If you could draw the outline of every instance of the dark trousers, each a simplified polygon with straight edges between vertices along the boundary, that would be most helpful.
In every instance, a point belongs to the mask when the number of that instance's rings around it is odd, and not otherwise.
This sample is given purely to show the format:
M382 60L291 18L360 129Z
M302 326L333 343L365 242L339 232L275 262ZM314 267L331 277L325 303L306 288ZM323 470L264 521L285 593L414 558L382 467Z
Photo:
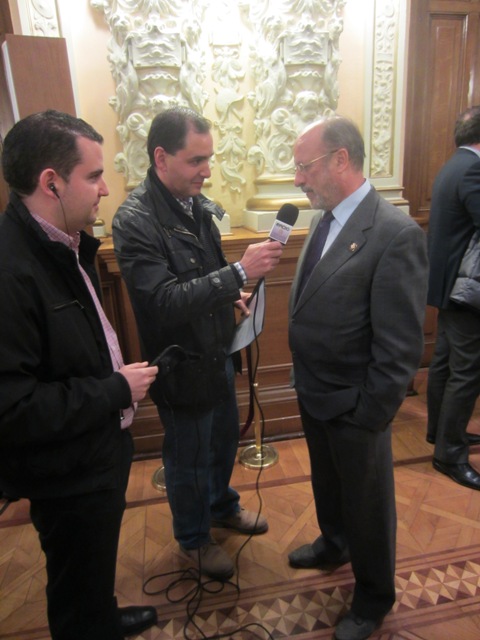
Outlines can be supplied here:
M174 536L181 546L187 549L194 549L207 543L210 537L211 517L218 519L227 518L239 510L239 494L229 485L238 448L239 432L239 419L235 388L235 374L232 359L227 357L226 370L229 392L227 398L212 410L198 415L180 410L158 409L165 429L165 436L163 448L163 457L167 493L173 519Z
M349 550L355 581L352 610L356 614L369 619L379 619L389 612L395 601L395 585L396 513L391 440L391 425L383 432L371 431L342 422L341 417L328 421L320 421L311 416L300 406L302 421L310 456L312 485L319 527L327 545L332 545L340 551Z
M121 522L125 507L125 495L132 456L132 444L130 436L126 434L123 439L122 465L118 472L119 486L115 489L97 491L81 495L58 499L31 500L30 514L45 554L48 583L46 588L49 626L52 640L123 640L114 593L115 577L118 544Z
M480 314L461 307L454 307L444 310L439 310L435 351L429 369L427 391L428 421L428 433L435 441L434 457L445 463L467 463L469 451L466 430L474 409L476 401L480 393Z

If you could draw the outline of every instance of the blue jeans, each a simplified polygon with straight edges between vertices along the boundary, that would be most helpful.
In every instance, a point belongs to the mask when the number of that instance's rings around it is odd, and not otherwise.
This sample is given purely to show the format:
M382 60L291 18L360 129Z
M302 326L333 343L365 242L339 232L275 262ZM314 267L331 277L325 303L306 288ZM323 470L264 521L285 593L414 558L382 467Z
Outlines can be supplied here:
M230 516L239 510L239 494L229 486L238 447L239 433L239 418L235 390L234 370L231 358L227 358L226 367L229 391L227 399L212 410L199 414L177 409L172 410L158 407L159 414L165 429L165 436L163 448L163 458L166 488L173 519L174 537L186 549L198 548L208 542L211 518L222 519Z

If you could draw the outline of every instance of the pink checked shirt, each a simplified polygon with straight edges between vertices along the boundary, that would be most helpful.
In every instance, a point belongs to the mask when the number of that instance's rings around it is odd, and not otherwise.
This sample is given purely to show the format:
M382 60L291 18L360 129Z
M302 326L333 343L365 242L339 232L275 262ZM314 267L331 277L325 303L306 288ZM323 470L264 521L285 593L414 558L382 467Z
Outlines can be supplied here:
M32 216L45 232L50 240L60 242L70 248L75 252L77 259L77 263L94 303L98 314L101 321L110 353L112 364L114 371L118 371L124 364L117 336L104 312L93 285L88 275L81 266L78 260L79 255L80 233L77 232L74 236L68 235L33 212ZM128 428L132 423L136 408L136 403L121 412L121 429Z

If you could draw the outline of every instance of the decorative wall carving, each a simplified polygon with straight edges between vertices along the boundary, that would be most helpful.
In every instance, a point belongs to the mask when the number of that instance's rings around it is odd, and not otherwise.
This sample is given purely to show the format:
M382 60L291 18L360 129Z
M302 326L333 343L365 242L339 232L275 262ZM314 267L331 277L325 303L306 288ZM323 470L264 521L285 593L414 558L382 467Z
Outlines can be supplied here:
M249 161L255 164L259 176L263 173L277 175L293 174L292 146L298 134L309 124L321 116L333 113L337 107L338 93L337 71L340 63L339 38L343 28L342 12L347 0L282 0L275 2L268 0L252 0L249 5L249 20L253 36L251 47L254 75L254 88L248 96L255 112L254 119L256 142L249 150Z
M123 151L116 156L115 163L117 170L125 174L128 188L132 188L144 178L148 165L146 149L146 139L151 121L155 114L168 107L178 104L191 107L202 112L207 100L207 94L204 88L205 72L204 52L200 45L201 25L204 21L206 3L199 0L187 2L175 0L91 0L91 5L104 13L111 32L108 48L108 58L116 85L116 95L109 100L119 119L117 130L123 145Z
M373 66L373 106L371 114L372 124L370 174L372 178L384 178L393 176L395 118L396 76L399 68L398 61L398 31L399 13L398 0L377 0L375 7L375 40Z
M214 125L218 133L216 157L220 159L220 170L222 178L222 187L228 187L233 193L241 193L246 180L242 173L247 152L244 137L244 110L245 96L242 90L242 83L246 75L241 34L238 26L241 20L240 11L237 0L223 0L215 4L215 12L216 16L212 15L212 27L210 31L210 44L213 61L211 69L211 77L215 95L214 100L216 117Z
M57 37L61 35L58 20L56 4L55 0L28 0L28 2L19 5L22 21L25 26L28 24L28 28L23 30L28 34L38 36L53 37Z
M261 227L246 220L250 213L277 211L277 201L299 197L293 185L292 143L301 129L321 115L336 111L340 90L337 75L341 61L339 40L343 30L343 16L358 0L179 0L90 0L90 6L103 13L111 34L107 53L116 90L109 103L118 115L117 131L123 148L115 160L116 168L126 176L127 189L133 187L144 178L148 164L145 141L152 117L159 111L174 104L189 105L204 114L213 121L216 153L214 171L215 198L230 199L230 204L247 202L243 223L259 232L272 225L268 216ZM401 0L365 0L364 24L358 26L365 31L365 59L358 64L365 73L365 94L356 97L363 101L365 114L363 127L367 144L367 161L369 176L375 185L389 192L388 197L399 199L402 190L401 153L403 146L403 86L405 62L401 54L406 41L406 8ZM59 4L54 0L16 0L24 35L60 36ZM300 217L297 226L304 225Z
M175 104L190 106L213 120L216 136L216 154L222 178L222 186L240 194L246 182L243 172L245 159L254 166L258 175L293 175L292 145L299 131L321 115L335 111L338 97L339 36L342 31L342 10L347 0L220 0L214 3L201 0L91 0L91 6L103 12L111 32L108 56L116 86L116 95L109 101L119 117L118 130L124 149L116 158L116 168L125 174L128 187L133 187L144 177L148 162L145 147L145 140L152 117L160 110ZM256 136L248 148L246 130L248 124Z

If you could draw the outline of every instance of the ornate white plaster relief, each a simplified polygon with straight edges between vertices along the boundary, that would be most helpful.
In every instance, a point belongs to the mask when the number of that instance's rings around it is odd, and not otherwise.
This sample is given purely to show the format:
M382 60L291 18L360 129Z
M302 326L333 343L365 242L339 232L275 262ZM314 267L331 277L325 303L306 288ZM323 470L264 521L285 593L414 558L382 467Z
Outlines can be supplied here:
M18 5L23 35L29 35L51 37L57 37L61 35L59 25L56 5L55 0L28 0Z
M404 124L403 120L406 64L405 53L406 39L406 6L401 0L375 0L372 33L372 48L370 62L366 65L371 71L371 76L367 80L366 96L371 95L365 130L365 137L367 146L368 174L375 187L382 192L382 195L403 209L408 211L408 205L402 196L402 151L404 144Z
M395 116L395 106L397 59L397 40L396 35L397 9L395 0L388 0L376 3L375 20L375 42L373 66L373 91L372 130L371 143L372 149L370 173L371 177L384 177L391 176L393 172L393 151Z
M337 72L340 63L339 36L342 30L342 10L347 0L220 0L215 3L198 0L92 0L90 5L103 12L111 32L108 56L116 86L116 95L109 101L119 116L118 130L124 149L116 158L116 168L126 175L128 187L133 187L143 178L148 163L145 148L145 138L152 118L160 110L175 104L190 106L213 120L216 137L216 157L222 177L222 186L240 195L245 187L244 164L246 160L255 167L257 175L293 175L292 145L300 130L321 115L335 112L338 97ZM254 139L248 146L245 131L250 125L255 131Z
M248 4L249 9L248 18L252 32L251 53L254 77L254 87L248 96L254 110L253 124L255 128L256 142L249 150L249 161L256 166L258 175L292 175L294 170L292 152L293 143L302 129L321 116L333 113L337 107L338 93L337 71L340 63L339 36L342 31L342 10L347 0L280 0L276 2L269 0L252 0Z

